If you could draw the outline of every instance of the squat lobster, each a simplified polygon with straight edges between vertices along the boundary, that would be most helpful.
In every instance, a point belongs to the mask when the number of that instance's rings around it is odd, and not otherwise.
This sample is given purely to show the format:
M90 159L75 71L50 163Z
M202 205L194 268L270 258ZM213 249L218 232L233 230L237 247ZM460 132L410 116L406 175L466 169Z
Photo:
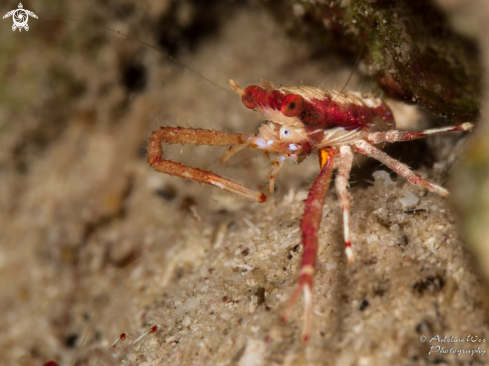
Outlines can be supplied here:
M228 133L198 129L174 127L163 127L153 132L149 140L147 157L149 163L156 171L212 185L256 202L263 202L267 199L263 193L255 192L238 183L210 172L163 159L161 143L221 146L232 146L223 156L224 161L240 150L248 147L278 154L278 158L272 162L273 168L268 180L271 194L274 189L275 177L284 161L300 162L313 152L318 151L321 171L309 191L301 223L303 252L298 284L282 318L284 322L289 316L292 308L302 289L304 296L304 322L302 336L303 341L307 341L310 335L313 307L312 289L317 248L317 236L322 214L324 201L331 180L335 156L339 157L339 166L335 186L343 212L345 251L348 260L351 264L354 259L350 237L350 214L347 188L353 157L355 151L374 158L414 184L423 186L443 196L448 196L447 190L427 180L410 170L408 166L390 157L372 145L382 142L408 141L435 134L454 131L469 131L474 126L470 123L414 132L395 130L395 122L391 111L381 99L365 93L339 92L308 86L275 88L269 81L261 80L261 86L253 85L243 89L232 78L228 84L239 94L245 107L257 111L266 121L255 135Z

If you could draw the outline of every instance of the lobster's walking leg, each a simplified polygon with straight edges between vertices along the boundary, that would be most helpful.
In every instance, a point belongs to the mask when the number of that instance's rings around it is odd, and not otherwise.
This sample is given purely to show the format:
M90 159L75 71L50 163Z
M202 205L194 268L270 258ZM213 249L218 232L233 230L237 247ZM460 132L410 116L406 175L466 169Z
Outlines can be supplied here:
M286 156L280 156L280 157L272 162L273 169L269 176L269 193L273 193L275 185L275 180L276 174L277 174L286 158Z
M311 327L313 308L313 296L312 291L318 242L318 231L322 216L324 201L326 195L330 184L333 170L333 158L335 153L335 149L325 149L320 151L321 172L312 185L305 203L305 210L301 221L303 252L298 284L283 315L282 320L286 321L290 314L292 308L302 289L304 294L304 322L302 335L302 339L305 343L309 338Z
M340 154L340 161L338 171L336 176L335 185L336 190L343 212L344 237L345 245L345 252L349 263L353 263L354 260L351 246L350 231L350 203L347 189L349 185L348 182L352 165L353 158L353 154L350 146L344 145L339 148Z
M367 141L361 140L354 143L357 151L373 158L381 162L394 171L414 184L426 187L426 188L443 196L448 196L449 192L444 188L429 181L423 178L418 174L414 172L406 165L394 159L380 150L371 145Z
M223 162L227 161L230 157L239 151L246 148L246 147L250 147L250 144L247 142L236 145L233 145L221 158Z
M158 130L153 132L149 140L147 156L148 162L156 171L207 184L212 185L247 199L258 202L265 202L266 196L262 193L253 191L238 183L220 176L208 171L190 167L182 164L163 159L162 158L163 151L161 145L162 142L172 144L190 144L201 145L222 146L237 145L242 144L253 136L244 134L226 133L208 130L174 127L162 127Z
M429 136L430 135L438 134L447 132L466 131L470 131L473 127L472 123L467 122L460 125L450 126L443 127L413 132L407 131L392 130L384 132L374 132L368 134L367 141L371 143L376 144L380 142L387 142L408 141Z

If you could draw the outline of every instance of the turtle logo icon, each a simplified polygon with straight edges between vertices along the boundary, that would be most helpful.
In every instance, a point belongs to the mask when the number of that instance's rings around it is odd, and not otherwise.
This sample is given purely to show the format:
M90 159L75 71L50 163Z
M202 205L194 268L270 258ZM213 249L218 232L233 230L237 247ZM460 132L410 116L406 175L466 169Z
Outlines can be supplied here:
M23 9L23 5L19 2L18 9L13 10L4 15L3 18L4 19L11 16L13 17L13 23L12 30L14 31L18 28L20 33L23 27L27 32L29 29L29 27L27 23L28 21L29 15L35 18L38 18L37 15L32 12L28 10Z

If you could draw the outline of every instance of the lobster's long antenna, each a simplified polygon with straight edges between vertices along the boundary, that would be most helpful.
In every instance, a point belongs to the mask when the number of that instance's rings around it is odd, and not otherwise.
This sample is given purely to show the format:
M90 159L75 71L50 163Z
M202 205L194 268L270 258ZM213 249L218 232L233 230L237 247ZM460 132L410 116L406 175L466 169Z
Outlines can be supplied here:
M349 76L346 82L340 91L340 93L343 93L347 86L353 74L357 68L359 63L361 59L361 57L366 47L366 42L362 47L360 52L358 55L353 68L351 71Z
M167 53L161 49L135 37L117 30L112 29L105 26L100 25L86 21L72 18L51 18L47 19L39 20L42 22L56 20L67 20L71 21L85 24L99 28L113 33L118 34L135 41L148 47L162 54L167 58L183 67L205 81L232 96L236 98L236 94L235 94L209 79L204 76L198 72L172 56Z

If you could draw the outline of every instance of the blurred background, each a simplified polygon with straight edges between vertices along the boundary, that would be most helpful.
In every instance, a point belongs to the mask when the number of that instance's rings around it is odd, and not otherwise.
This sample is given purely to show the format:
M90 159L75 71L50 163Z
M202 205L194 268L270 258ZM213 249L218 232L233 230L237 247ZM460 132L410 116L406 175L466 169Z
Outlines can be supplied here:
M430 345L419 342L419 334L488 335L485 279L489 276L487 236L487 133L483 85L487 55L487 2L479 0L392 1L182 1L43 1L22 3L40 19L29 18L29 31L12 31L12 18L1 20L0 69L0 295L0 363L38 366L50 360L68 365L91 320L97 317L75 364L191 364L270 364L484 364L487 356L428 355ZM342 259L341 214L334 194L328 195L317 281L317 327L309 345L300 344L301 304L290 323L281 325L278 320L293 288L300 254L298 226L306 193L318 172L314 155L298 166L287 165L279 173L277 190L266 205L252 204L221 191L153 172L146 162L146 141L158 126L180 126L253 134L262 121L233 95L226 81L232 77L242 87L258 83L261 76L279 85L310 85L333 89L362 90L389 99L401 129L418 129L470 121L478 125L472 136L458 134L387 146L385 151L450 189L456 197L451 202L413 187L391 174L393 182L373 181L372 172L386 169L370 159L354 168L351 185L353 225L360 260L349 268ZM258 152L240 152L224 165L219 161L226 148L166 146L166 157L213 171L266 193L270 161ZM143 345L106 351L121 332L129 332L132 339L155 323L163 329ZM422 200L416 208L427 209L426 217L405 217L398 199L411 189ZM152 44L199 73L203 78L133 38ZM3 14L18 7L15 2L3 5ZM261 288L271 298L262 305ZM100 27L130 34L129 38ZM222 85L222 90L203 79Z

